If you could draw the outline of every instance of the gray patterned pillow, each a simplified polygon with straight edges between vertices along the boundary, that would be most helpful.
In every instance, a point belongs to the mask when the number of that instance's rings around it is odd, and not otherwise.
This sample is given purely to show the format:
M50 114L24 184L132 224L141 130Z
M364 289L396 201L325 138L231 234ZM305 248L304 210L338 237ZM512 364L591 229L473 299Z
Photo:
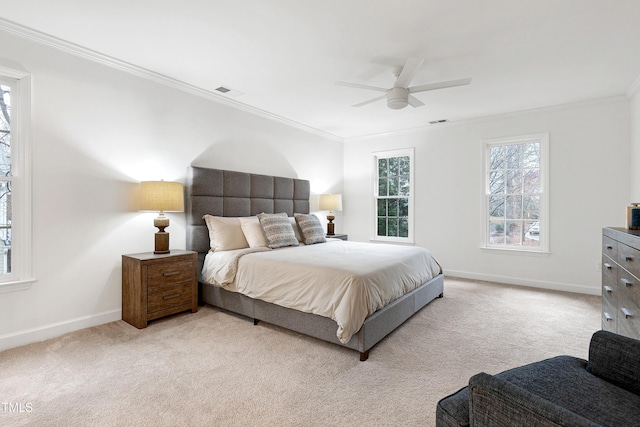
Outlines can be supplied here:
M326 240L323 228L317 216L313 214L301 214L295 213L294 216L302 234L303 240L306 245L310 245L318 243L325 243Z
M290 221L286 213L270 214L262 213L257 215L259 221L265 236L267 243L270 248L277 248L289 246L298 246L299 243L296 237Z

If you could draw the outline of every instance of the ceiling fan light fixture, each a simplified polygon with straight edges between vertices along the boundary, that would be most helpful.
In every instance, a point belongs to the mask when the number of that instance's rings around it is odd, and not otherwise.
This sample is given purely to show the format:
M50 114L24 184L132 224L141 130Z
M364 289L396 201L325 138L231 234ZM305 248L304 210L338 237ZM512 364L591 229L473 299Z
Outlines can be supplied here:
M387 97L387 104L388 108L393 109L401 109L405 108L408 104L408 100L409 92L406 88L398 87L394 87L388 92Z

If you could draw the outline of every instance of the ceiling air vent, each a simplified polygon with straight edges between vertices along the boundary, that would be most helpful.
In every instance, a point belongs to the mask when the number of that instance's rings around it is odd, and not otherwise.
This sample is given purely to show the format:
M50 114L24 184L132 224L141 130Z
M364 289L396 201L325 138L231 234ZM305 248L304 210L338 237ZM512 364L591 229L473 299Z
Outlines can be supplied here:
M237 97L245 94L241 92L233 89L232 89L227 86L220 86L215 89L215 91L225 95L227 95L226 96Z
M442 120L438 120L430 121L429 124L434 125L439 124L446 123L449 121L446 119L440 119Z

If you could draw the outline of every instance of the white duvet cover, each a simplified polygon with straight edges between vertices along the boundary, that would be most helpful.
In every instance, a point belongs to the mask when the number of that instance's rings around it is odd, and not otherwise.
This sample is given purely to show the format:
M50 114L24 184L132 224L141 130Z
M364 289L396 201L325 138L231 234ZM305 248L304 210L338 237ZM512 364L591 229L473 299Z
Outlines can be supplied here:
M428 250L419 247L353 242L339 240L321 244L277 249L251 248L207 254L203 269L203 277L206 282L268 302L333 319L338 324L337 337L341 342L347 343L353 334L359 330L367 316L439 274L442 270Z

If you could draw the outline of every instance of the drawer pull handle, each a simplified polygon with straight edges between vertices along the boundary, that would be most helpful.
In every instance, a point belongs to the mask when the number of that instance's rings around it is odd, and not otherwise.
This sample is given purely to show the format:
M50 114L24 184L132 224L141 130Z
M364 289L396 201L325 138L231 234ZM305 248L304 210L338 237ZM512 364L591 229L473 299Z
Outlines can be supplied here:
M609 270L613 269L612 268L612 266L608 263L604 263L604 267Z
M172 271L168 272L164 272L163 275L165 277L173 276L176 275L180 274L181 271Z
M625 255L625 261L630 262L632 262L634 258L633 257L629 255Z
M633 317L633 313L627 309L623 307L621 310L622 311L626 319Z
M174 293L176 294L172 294L163 296L163 300L167 300L179 297L180 295L180 293Z
M613 318L609 313L605 312L604 311L604 315L605 319L607 322L613 320Z
M613 289L609 286L605 285L604 288L604 290L608 293L612 293L613 291Z
M627 287L629 287L633 285L633 282L632 282L625 278L620 279L620 281Z
M613 248L613 246L611 245L606 245L606 249L608 250L612 250Z

